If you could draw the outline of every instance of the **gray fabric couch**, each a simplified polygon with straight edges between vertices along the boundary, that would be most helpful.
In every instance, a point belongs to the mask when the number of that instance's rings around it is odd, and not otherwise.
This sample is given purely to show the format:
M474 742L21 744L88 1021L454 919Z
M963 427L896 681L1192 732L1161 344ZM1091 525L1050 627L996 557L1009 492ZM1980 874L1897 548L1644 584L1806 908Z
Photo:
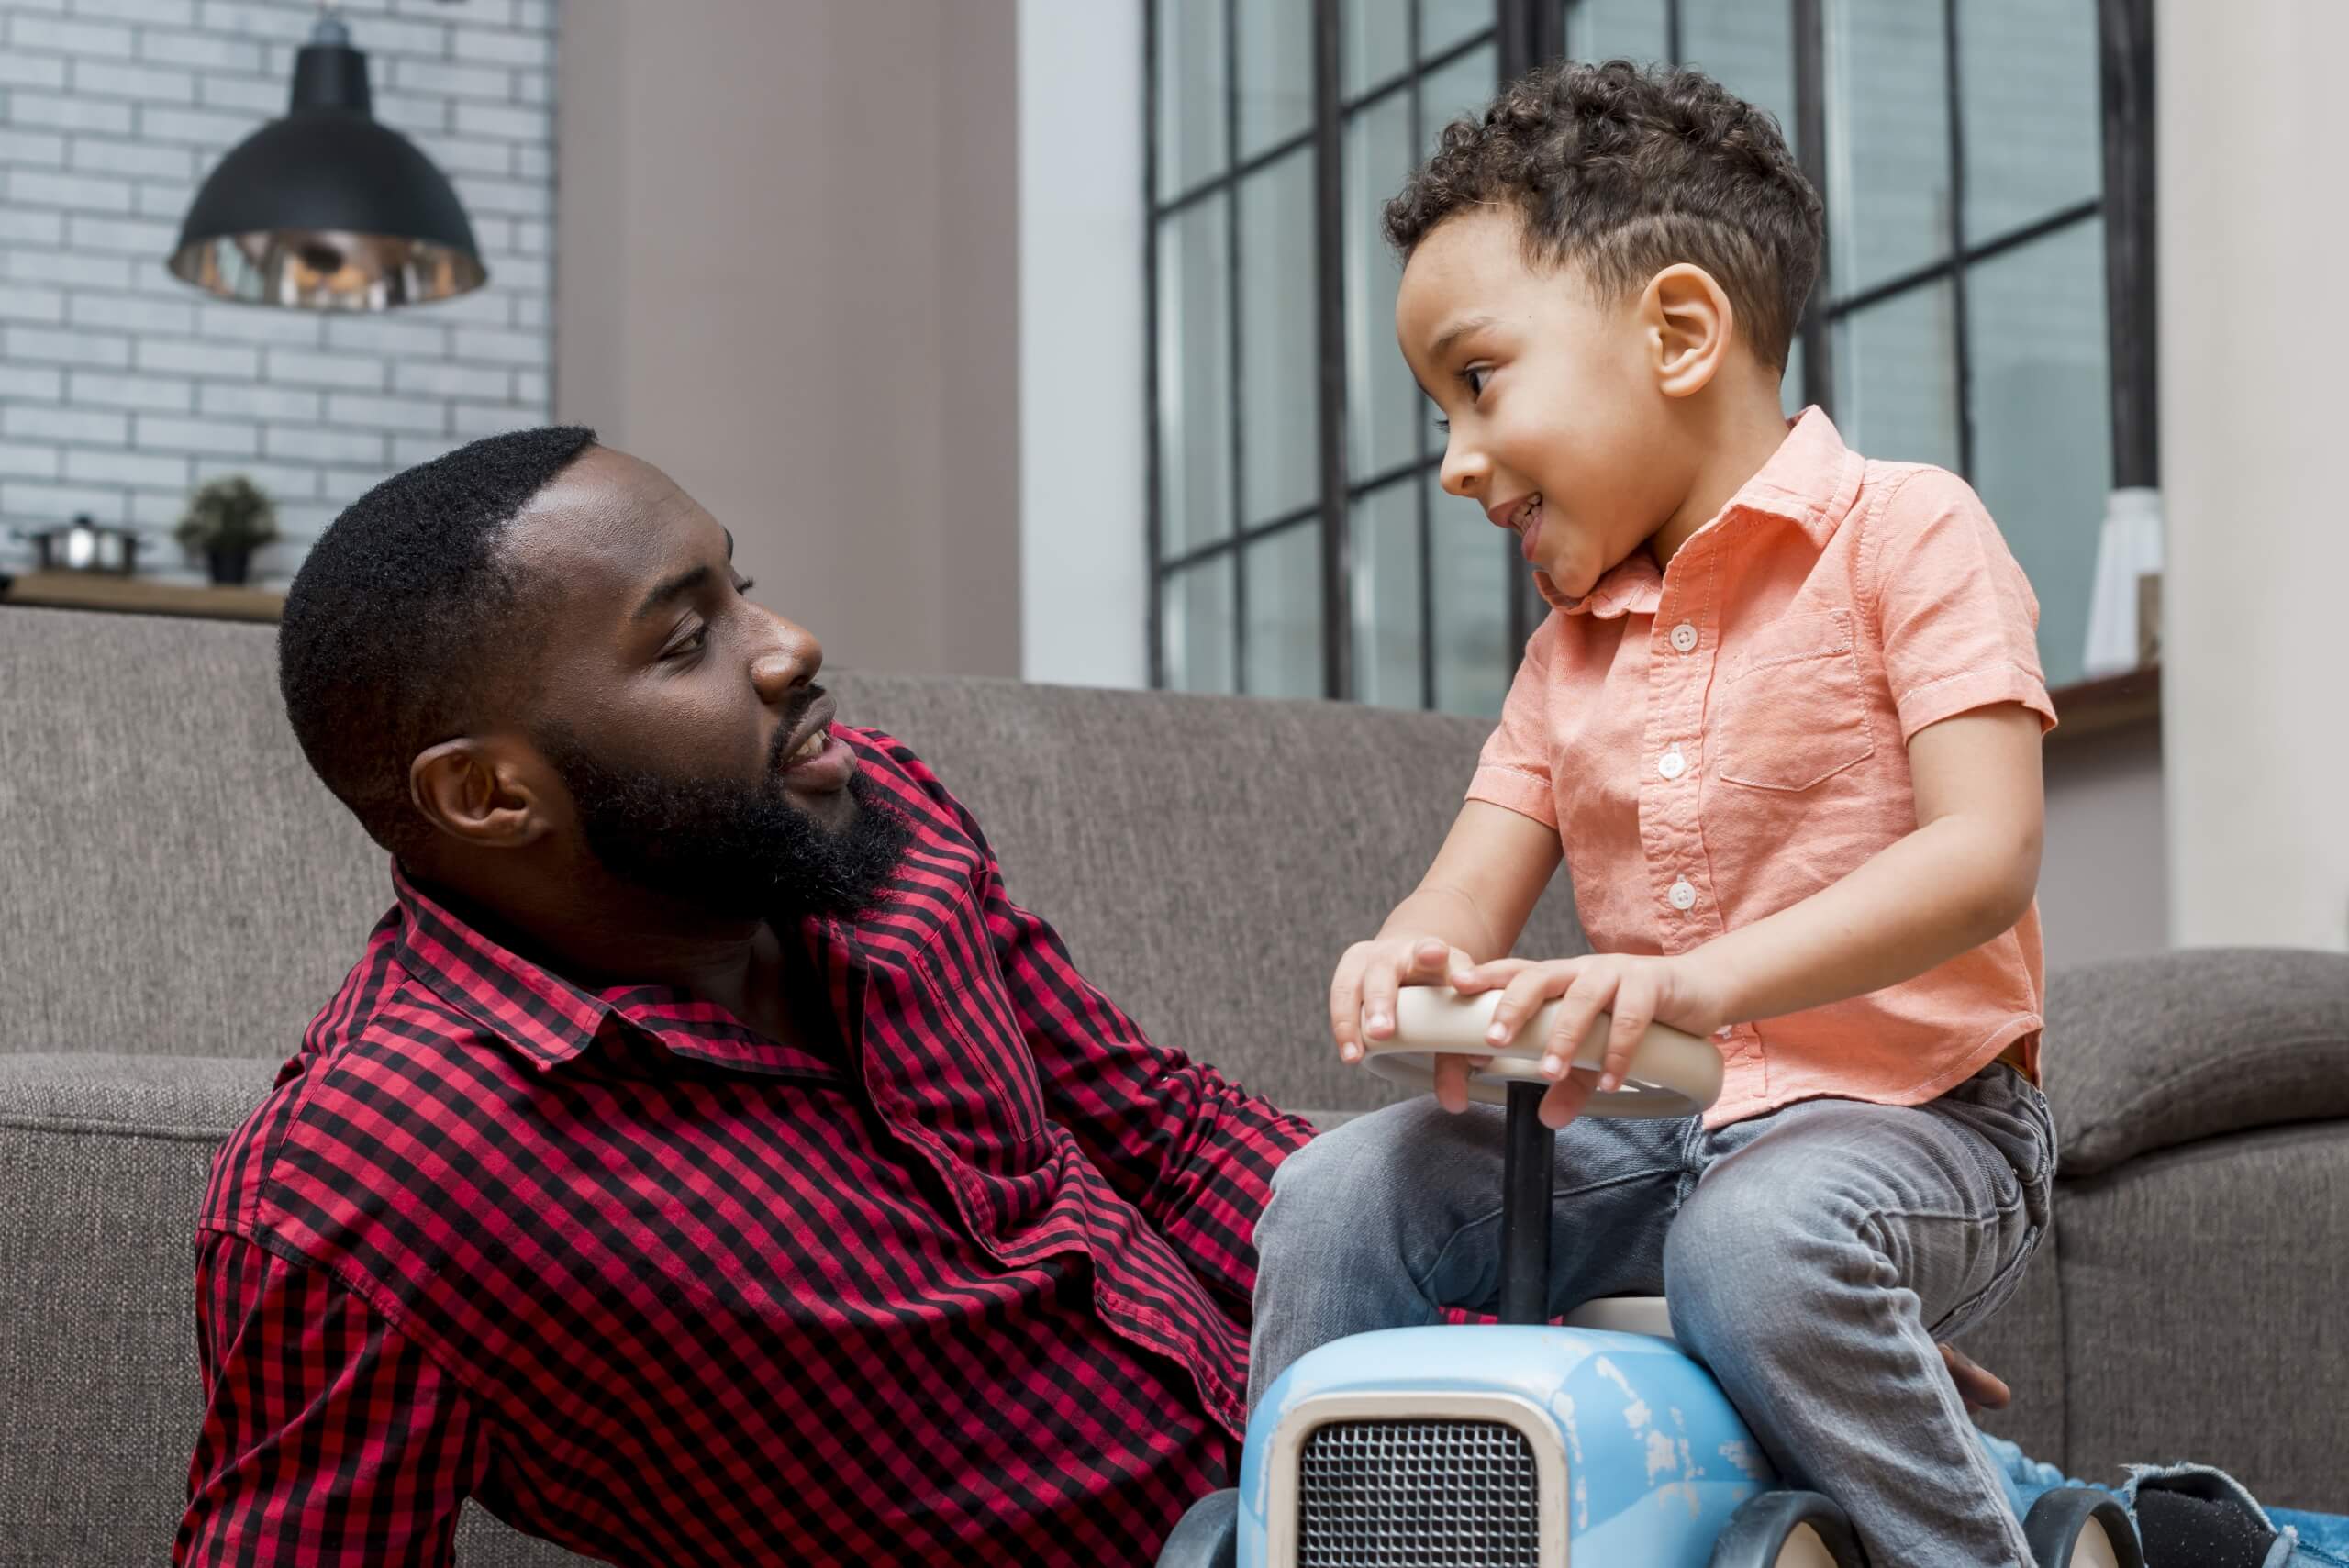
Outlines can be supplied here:
M192 1220L209 1152L256 1100L389 901L385 862L307 772L281 717L267 628L0 608L0 1565L157 1563L176 1525L199 1407L192 1320ZM1967 1347L2015 1385L2015 1406L1990 1423L2040 1456L2094 1473L2124 1461L2189 1457L2225 1465L2274 1505L2349 1508L2349 957L2276 951L2203 951L2067 971L2056 960L2045 1060L2064 1145L2057 1227L2020 1297ZM1322 1035L1321 986L1341 944L1369 930L1423 867L1449 819L1484 729L1475 721L1347 707L838 673L843 716L894 730L929 759L987 826L1016 895L1059 924L1082 964L1154 1032L1279 1102L1328 1118L1385 1102L1385 1085L1336 1062ZM468 1562L503 1565L573 1561L473 1511L463 1542ZM1581 949L1564 887L1556 888L1524 946L1556 953Z

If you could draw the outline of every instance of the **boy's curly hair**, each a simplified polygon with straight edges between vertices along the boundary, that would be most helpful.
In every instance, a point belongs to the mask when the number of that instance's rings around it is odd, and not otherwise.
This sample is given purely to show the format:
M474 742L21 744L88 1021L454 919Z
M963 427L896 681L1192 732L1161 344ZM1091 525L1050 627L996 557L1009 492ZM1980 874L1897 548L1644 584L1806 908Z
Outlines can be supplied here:
M1598 288L1612 295L1642 286L1656 271L1679 261L1701 266L1722 285L1757 357L1781 370L1819 267L1823 231L1820 199L1796 162L1775 119L1693 69L1646 68L1617 59L1601 64L1564 61L1537 70L1506 88L1480 117L1463 117L1443 128L1436 151L1384 208L1385 235L1405 258L1440 222L1468 206L1507 203L1520 212L1529 259L1544 264L1576 263Z

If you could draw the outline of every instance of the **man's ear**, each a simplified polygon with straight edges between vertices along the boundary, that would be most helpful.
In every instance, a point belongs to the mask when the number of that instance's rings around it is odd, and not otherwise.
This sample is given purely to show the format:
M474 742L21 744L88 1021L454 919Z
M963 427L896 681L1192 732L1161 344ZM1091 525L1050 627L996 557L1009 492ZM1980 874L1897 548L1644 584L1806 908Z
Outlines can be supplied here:
M1702 267L1677 262L1660 271L1648 283L1639 304L1640 319L1658 389L1670 397L1686 397L1702 390L1715 377L1728 356L1736 324L1731 301L1716 279Z
M518 848L539 840L551 830L549 775L543 762L511 739L466 737L439 743L419 753L411 762L409 781L412 804L433 828L464 842L484 848Z

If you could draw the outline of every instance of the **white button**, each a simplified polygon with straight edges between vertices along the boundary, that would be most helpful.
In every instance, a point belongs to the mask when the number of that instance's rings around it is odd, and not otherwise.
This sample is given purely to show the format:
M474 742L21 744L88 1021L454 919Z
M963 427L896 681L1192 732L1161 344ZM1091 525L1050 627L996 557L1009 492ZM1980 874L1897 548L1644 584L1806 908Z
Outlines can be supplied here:
M1693 651L1698 641L1697 630L1691 623L1682 622L1674 627L1669 635L1670 643L1675 650L1684 653Z
M1668 899L1673 907L1685 912L1691 908L1696 901L1696 890L1683 878L1675 883L1668 892Z
M1660 774L1666 780L1675 780L1685 772L1687 764L1678 743L1675 743L1659 760L1658 767Z

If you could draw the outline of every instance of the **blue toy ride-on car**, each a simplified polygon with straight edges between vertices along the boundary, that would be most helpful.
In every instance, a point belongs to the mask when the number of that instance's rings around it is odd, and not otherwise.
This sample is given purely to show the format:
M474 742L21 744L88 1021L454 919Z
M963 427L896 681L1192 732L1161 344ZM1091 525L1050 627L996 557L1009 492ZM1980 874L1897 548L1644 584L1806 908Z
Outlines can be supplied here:
M1482 1039L1498 993L1463 997L1442 987L1401 992L1394 1037L1365 1043L1372 1070L1420 1089L1431 1086L1436 1052L1488 1057L1470 1078L1474 1097L1508 1106L1499 1325L1409 1328L1356 1335L1303 1355L1264 1393L1251 1417L1239 1485L1194 1504L1162 1550L1157 1568L1863 1568L1866 1561L1841 1508L1821 1494L1782 1487L1763 1451L1705 1368L1676 1347L1662 1297L1603 1297L1554 1326L1544 1320L1554 1133L1540 1123L1540 1047L1555 1018L1547 1008L1520 1031L1520 1046L1496 1055ZM1582 1115L1660 1117L1698 1114L1719 1095L1722 1062L1708 1041L1657 1025L1641 1040L1620 1092L1593 1095ZM2143 1568L2138 1541L2122 1507L2106 1493L2078 1487L2043 1495L2023 1523L2040 1568ZM1600 1015L1576 1051L1576 1065L1598 1065L1609 1019Z

